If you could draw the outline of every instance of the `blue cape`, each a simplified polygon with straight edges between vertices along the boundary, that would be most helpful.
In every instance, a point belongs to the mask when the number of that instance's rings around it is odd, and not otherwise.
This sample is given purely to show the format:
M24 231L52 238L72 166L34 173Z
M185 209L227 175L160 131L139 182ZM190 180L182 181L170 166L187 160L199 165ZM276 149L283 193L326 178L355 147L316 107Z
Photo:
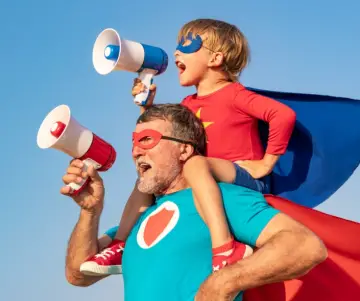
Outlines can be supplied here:
M297 113L297 122L286 153L279 160L271 176L271 193L308 207L314 207L326 200L344 184L358 166L360 161L360 126L356 123L360 118L360 100L320 95L278 92L248 88L251 90L262 95L275 99L291 107ZM268 126L261 121L259 127L262 140L265 147L268 134Z

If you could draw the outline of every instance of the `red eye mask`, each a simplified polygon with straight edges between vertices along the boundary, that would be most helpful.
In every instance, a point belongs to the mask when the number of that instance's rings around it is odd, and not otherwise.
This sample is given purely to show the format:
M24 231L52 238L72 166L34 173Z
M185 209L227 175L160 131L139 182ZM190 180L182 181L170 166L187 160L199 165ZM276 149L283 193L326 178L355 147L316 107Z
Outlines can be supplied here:
M154 130L148 129L147 129L138 133L134 132L133 133L133 148L136 146L140 148L145 150L150 149L154 147L159 143L161 139L174 141L185 144L189 144L193 146L196 150L196 145L192 142L183 140L176 138L162 135L160 132Z

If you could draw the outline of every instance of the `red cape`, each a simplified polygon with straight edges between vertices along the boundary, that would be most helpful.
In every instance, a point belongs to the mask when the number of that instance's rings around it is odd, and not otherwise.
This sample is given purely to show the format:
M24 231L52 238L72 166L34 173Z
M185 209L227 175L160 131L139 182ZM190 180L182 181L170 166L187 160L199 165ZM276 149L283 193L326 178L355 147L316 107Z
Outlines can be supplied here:
M308 274L298 279L264 286L246 291L244 295L244 301L360 301L360 224L316 211L316 210L296 204L280 197L269 195L265 195L268 203L306 226L319 236L323 241L328 249L328 258L322 263L309 272Z

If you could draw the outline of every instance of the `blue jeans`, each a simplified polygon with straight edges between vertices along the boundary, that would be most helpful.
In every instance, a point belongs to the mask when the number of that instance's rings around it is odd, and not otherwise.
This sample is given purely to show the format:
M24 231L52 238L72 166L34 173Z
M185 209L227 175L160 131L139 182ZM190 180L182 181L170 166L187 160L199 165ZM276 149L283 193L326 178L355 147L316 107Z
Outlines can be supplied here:
M255 179L245 170L238 165L234 163L234 164L236 171L236 176L233 184L244 187L263 193L263 194L270 193L270 178L269 176L265 176L264 178L259 179Z

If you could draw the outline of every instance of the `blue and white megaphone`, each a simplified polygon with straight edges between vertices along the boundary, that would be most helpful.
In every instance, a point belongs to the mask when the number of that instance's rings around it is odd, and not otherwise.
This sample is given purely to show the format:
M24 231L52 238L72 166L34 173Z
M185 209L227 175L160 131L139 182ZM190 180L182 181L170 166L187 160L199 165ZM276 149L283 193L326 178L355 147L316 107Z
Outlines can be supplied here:
M149 93L149 88L153 81L153 76L161 74L167 69L168 63L168 56L165 51L158 47L147 45L132 41L121 39L117 31L111 28L109 28L102 31L97 38L94 44L93 51L93 64L96 71L100 74L105 75L113 71L120 70L139 73L139 77L146 87L145 91L135 97L134 102L139 105L145 105L148 99Z

